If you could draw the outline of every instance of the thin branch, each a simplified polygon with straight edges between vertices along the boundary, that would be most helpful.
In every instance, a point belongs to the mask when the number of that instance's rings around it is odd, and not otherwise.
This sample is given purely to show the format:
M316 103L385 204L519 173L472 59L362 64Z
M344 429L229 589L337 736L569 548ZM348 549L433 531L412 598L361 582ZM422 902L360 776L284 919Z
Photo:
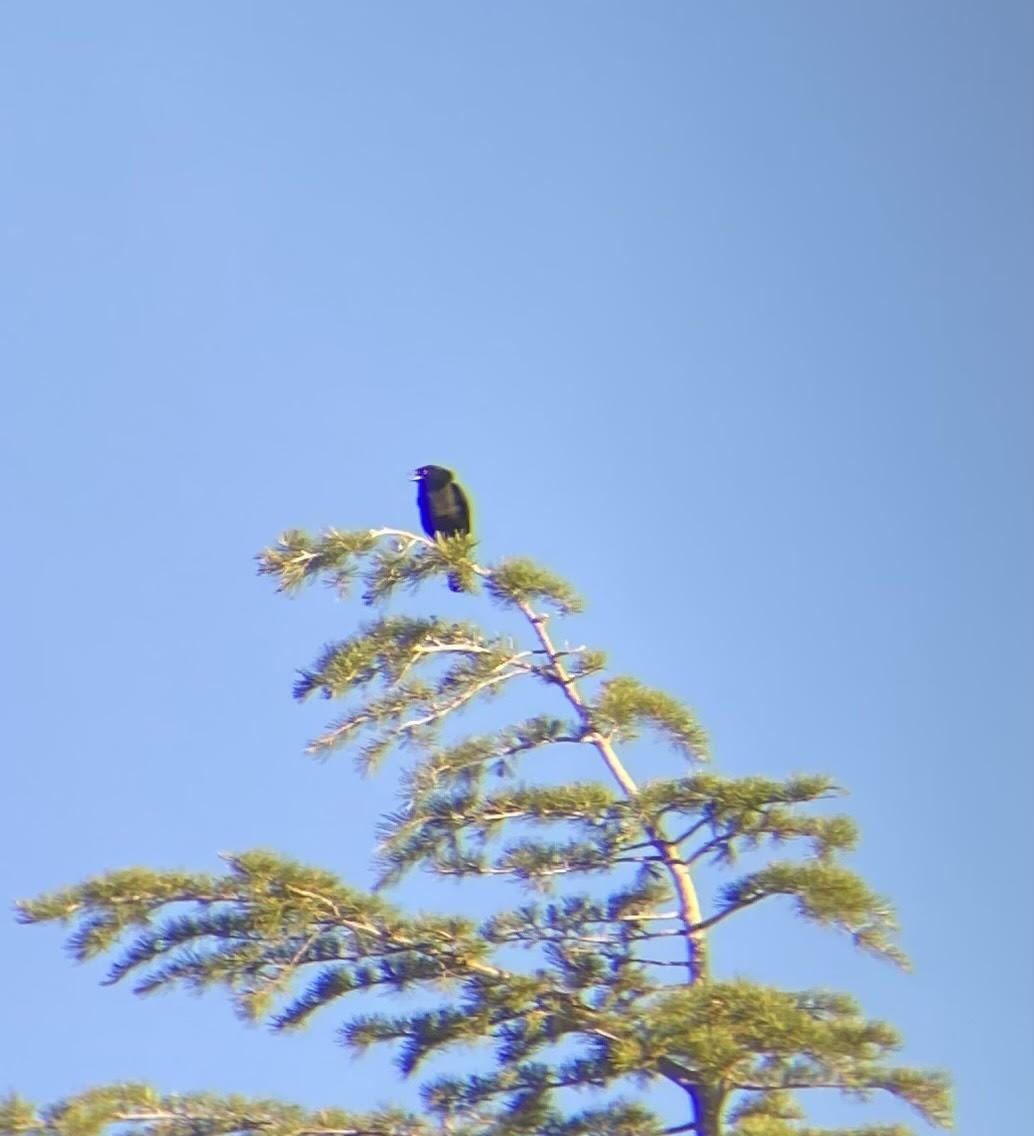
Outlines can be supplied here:
M512 678L518 677L527 672L520 670L506 672L484 680L460 694L448 704L436 707L426 715L401 723L393 729L396 734L408 733L422 726L438 720L460 707L483 691ZM504 662L501 666L508 665Z
M187 1109L178 1111L157 1109L141 1110L115 1110L106 1118L107 1122L128 1124L141 1123L153 1124L181 1122L185 1120L201 1123L214 1119L211 1112ZM397 1128L377 1127L344 1127L303 1125L293 1131L292 1136L392 1136L398 1132ZM261 1118L244 1115L236 1118L232 1128L221 1127L224 1117L220 1113L220 1132L241 1132L267 1129L276 1127L282 1130L283 1126L270 1117Z
M686 863L691 865L698 862L710 853L719 853L723 850L726 850L738 834L726 832L707 841L692 852L686 859Z
M680 845L694 835L701 829L707 826L711 821L710 816L704 816L692 825L681 835L674 838L673 843Z
M402 539L409 545L419 543L433 549L437 547L436 542L428 537L405 530L400 530L392 528L369 529L369 537L378 539L384 536L396 536Z
M779 895L784 895L788 893L771 891L760 894L731 904L721 911L703 920L700 925L701 929L705 931L717 925L734 914L766 899Z

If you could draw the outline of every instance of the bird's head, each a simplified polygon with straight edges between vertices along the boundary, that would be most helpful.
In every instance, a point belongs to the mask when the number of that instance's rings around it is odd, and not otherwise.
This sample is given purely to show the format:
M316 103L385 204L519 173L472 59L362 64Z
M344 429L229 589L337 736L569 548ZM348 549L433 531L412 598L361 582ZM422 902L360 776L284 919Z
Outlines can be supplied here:
M425 465L416 469L411 476L411 480L426 483L430 489L439 489L449 484L453 477L452 471L436 465Z

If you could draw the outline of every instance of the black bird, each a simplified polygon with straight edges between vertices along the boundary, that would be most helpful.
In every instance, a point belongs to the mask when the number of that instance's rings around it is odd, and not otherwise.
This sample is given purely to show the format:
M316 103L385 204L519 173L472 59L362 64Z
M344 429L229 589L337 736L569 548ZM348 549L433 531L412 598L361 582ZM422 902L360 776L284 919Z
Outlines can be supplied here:
M471 529L469 502L463 490L454 479L452 471L436 465L425 465L415 470L412 480L419 482L417 500L423 531L432 539L438 536L446 537L469 534ZM459 578L451 573L448 578L448 586L454 593L462 590Z

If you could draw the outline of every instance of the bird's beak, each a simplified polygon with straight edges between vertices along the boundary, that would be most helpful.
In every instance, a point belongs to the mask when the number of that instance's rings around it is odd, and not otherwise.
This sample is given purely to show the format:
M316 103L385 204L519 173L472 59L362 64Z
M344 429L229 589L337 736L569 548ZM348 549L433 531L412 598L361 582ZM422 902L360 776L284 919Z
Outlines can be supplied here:
M409 480L416 482L422 480L418 472L415 471L410 474Z

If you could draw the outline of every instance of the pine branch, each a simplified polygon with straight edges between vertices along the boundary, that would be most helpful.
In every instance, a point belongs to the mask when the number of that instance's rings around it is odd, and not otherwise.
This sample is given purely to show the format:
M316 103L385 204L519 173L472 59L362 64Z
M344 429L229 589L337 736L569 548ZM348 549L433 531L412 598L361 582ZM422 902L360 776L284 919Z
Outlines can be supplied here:
M209 1094L163 1095L143 1084L117 1084L87 1091L40 1110L15 1095L0 1100L0 1135L5 1136L103 1136L108 1133L124 1136L353 1136L428 1136L440 1130L413 1114L394 1109L357 1114L335 1109L313 1111L275 1101Z
M778 895L794 896L798 914L815 922L832 925L848 933L857 946L907 969L908 959L892 939L897 927L893 912L887 901L874 894L856 874L836 865L820 861L808 863L774 862L727 885L721 890L719 910L706 923L711 926L764 899Z

